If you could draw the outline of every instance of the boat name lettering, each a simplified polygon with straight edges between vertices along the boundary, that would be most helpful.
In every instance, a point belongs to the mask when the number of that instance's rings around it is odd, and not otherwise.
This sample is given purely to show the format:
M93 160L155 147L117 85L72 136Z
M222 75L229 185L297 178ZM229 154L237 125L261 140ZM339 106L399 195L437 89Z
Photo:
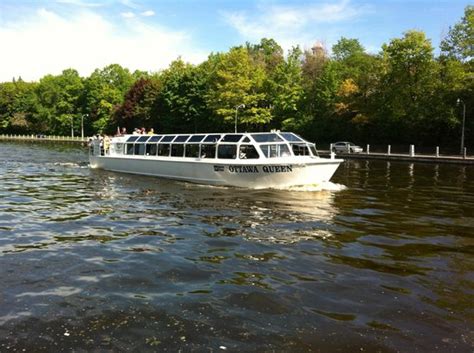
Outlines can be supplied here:
M263 166L263 168L262 168L265 173L285 173L292 172L292 165L274 165L270 166Z
M269 165L267 166L262 166L261 169L264 173L285 173L292 172L294 166L290 165ZM259 167L255 166L242 166L236 165L238 166L229 166L229 172L232 173L260 173Z
M257 166L229 166L229 172L232 173L259 173Z

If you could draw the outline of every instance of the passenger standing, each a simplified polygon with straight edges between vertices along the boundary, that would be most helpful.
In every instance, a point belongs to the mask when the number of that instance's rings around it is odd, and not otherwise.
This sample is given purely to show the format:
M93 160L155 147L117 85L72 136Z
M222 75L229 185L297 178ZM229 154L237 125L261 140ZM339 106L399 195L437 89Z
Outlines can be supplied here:
M104 154L107 155L109 154L110 142L111 142L109 136L105 135L104 136L103 142L104 146Z
M150 128L149 132L148 130L148 135L154 135L154 129L152 128Z

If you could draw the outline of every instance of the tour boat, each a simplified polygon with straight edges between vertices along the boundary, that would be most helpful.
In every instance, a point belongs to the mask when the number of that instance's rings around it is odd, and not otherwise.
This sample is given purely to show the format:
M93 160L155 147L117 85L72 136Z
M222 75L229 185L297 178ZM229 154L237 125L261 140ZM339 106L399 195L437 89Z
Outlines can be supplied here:
M291 132L272 131L264 133L209 133L187 134L126 135L113 137L109 140L95 139L91 141L89 157L91 167L105 170L153 176L196 183L249 188L284 188L296 186L316 185L330 180L338 167L343 160L334 158L334 154L329 158L320 158L314 144Z

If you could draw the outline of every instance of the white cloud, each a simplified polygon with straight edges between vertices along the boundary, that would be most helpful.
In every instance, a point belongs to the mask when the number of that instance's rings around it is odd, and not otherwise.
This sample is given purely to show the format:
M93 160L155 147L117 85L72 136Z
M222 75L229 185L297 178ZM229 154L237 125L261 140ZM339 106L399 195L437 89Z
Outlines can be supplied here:
M252 41L258 41L263 37L268 37L273 38L285 48L288 49L295 45L300 44L308 45L317 38L317 29L321 33L322 29L326 32L329 25L340 23L355 19L370 10L367 6L361 6L357 7L351 4L349 0L342 0L335 3L323 3L295 6L270 5L267 3L260 4L254 14L244 12L228 13L230 12L223 13L225 21L235 28L244 39Z
M185 32L175 31L155 25L148 25L135 18L130 18L117 24L113 23L97 13L87 10L75 14L71 17L64 17L54 12L41 9L30 16L12 23L0 23L0 42L3 48L0 69L0 82L9 81L14 77L20 76L25 80L37 80L47 74L58 74L67 67L77 69L82 76L88 76L93 70L113 63L117 63L132 70L157 71L168 66L170 62L180 56L187 62L198 63L206 59L207 54L194 48L192 38Z
M149 17L155 15L155 12L151 10L148 10L141 13L141 15L145 17Z
M92 2L80 0L56 0L57 3L65 4L69 5L73 5L83 7L99 7L104 6L104 4L99 2Z

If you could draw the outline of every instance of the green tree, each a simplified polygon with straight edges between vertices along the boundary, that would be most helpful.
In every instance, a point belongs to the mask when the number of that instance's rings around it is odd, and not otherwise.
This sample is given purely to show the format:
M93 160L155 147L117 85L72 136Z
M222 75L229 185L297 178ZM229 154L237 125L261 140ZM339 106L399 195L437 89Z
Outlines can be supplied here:
M210 127L206 120L207 110L206 97L208 82L208 76L202 66L195 67L194 65L184 63L180 58L172 63L168 69L163 71L161 78L163 81L163 89L160 97L163 129L167 131L178 131L183 132L202 131L203 128Z
M298 46L289 51L287 59L278 64L269 78L269 99L273 107L273 112L275 117L272 126L276 128L281 128L285 130L298 130L301 123L301 116L300 112L304 97L303 81L302 70L300 60L302 52Z
M61 75L54 76L52 75L47 75L42 78L37 86L35 91L37 96L38 102L37 112L35 114L35 119L40 127L50 133L55 134L70 135L72 125L76 131L80 128L81 104L81 98L84 88L83 81L76 70L72 69L68 69L63 71Z
M116 107L123 103L124 97L134 82L134 78L128 69L124 68L117 64L111 64L102 69L96 69L85 81L85 92L84 113L88 114L89 118L86 126L88 131L100 132L105 131L114 132L116 127L113 126L112 117Z
M34 92L37 83L24 82L20 77L18 80L14 80L11 82L0 83L0 131L12 133L27 133L34 132L36 128L32 119L32 114L36 108L36 98Z
M403 38L395 38L388 44L383 45L383 56L386 70L381 80L380 93L384 97L379 103L380 109L378 118L383 131L387 133L389 138L396 141L413 142L420 136L428 133L426 126L433 126L431 104L435 101L436 91L439 86L438 73L439 69L433 55L433 47L423 32L413 30L405 33Z
M259 66L252 65L252 61L246 48L233 48L227 53L222 55L216 66L216 70L212 79L212 83L207 98L209 106L222 121L227 123L228 128L233 125L236 107L241 104L245 104L245 109L239 111L239 123L248 125L253 128L257 128L270 122L272 118L271 109L267 100L267 96L263 88L266 78L265 70Z
M440 45L443 54L453 58L455 58L463 62L471 62L474 58L474 5L469 5L465 8L464 15L459 23L455 24L454 27L450 27L448 34L442 41Z

